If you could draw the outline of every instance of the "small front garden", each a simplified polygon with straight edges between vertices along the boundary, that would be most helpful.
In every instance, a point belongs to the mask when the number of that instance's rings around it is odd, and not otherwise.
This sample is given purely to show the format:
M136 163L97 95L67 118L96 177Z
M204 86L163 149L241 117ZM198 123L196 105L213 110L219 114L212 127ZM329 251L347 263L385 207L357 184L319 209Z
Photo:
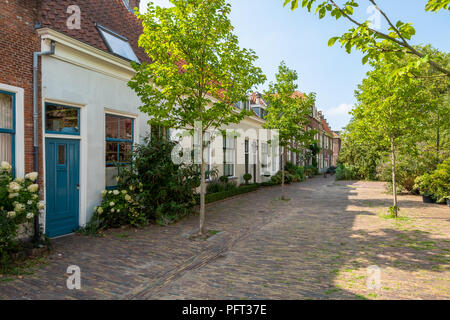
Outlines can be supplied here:
M174 164L171 158L171 154L176 143L166 139L148 136L143 144L134 146L131 165L126 168L119 168L118 185L116 190L103 190L102 195L102 203L95 208L93 217L86 227L81 231L85 233L97 233L102 230L128 225L136 227L141 227L151 222L161 225L166 225L174 222L191 213L196 203L195 190L200 185L200 176L194 165Z
M39 244L27 241L31 234L32 223L35 218L44 208L44 203L39 200L39 186L37 183L38 174L34 172L28 174L23 177L13 177L12 168L10 164L6 162L2 162L0 168L0 273L5 274L9 273L18 268L25 258L31 255L35 255L35 250ZM34 237L37 239L41 237Z

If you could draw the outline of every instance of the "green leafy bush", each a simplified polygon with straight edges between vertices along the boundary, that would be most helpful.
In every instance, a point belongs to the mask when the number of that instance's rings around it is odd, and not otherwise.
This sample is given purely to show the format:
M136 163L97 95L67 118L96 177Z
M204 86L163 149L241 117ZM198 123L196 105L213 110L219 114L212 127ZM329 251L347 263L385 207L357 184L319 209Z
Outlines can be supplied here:
M421 152L420 155L402 154L397 154L396 165L396 181L398 192L405 190L409 192L414 192L415 179L420 176L436 168L437 160L429 153ZM392 170L390 157L379 164L377 168L377 179L379 180L388 182L388 190L392 192Z
M276 174L271 177L271 182L275 184L281 184L282 182L282 171L278 171ZM288 172L286 170L285 173L284 181L286 184L290 184L294 180L294 176Z
M39 212L45 208L43 202L39 200L39 185L36 183L38 174L33 172L26 175L24 178L20 177L13 179L10 163L2 162L0 166L0 263L3 267L9 260L10 254L20 249L18 237L18 231L20 226L27 222L31 222Z
M159 224L165 225L176 221L190 213L196 202L195 195L195 190L200 184L200 175L195 165L175 164L172 160L171 155L176 143L168 140L163 137L149 136L144 139L144 143L134 146L131 165L126 168L121 168L118 180L118 190L103 191L103 199L101 205L97 207L87 229L92 230L103 228L117 227L123 225L141 226L152 220Z
M306 165L304 168L305 175L309 177L313 177L313 176L318 174L318 170L317 166L311 165Z
M136 194L133 187L129 190L124 189L122 190L104 190L102 193L102 204L94 209L94 215L91 221L91 223L96 225L98 229L116 228L125 225L131 225L137 227L145 225L148 221L143 207L138 200L136 202Z
M244 185L228 190L214 193L210 193L205 195L205 201L206 203L210 203L225 199L229 197L235 196L241 194L251 192L257 190L260 186L256 184L252 184L250 185ZM196 195L197 201L198 204L200 198L198 194Z
M340 163L338 165L336 169L336 180L356 180L360 179L360 176L356 167L351 165Z
M243 175L243 179L244 179L246 184L248 184L248 182L252 179L252 175L248 173L247 173Z
M130 168L122 171L119 180L119 186L122 189L128 189L139 186L139 192L135 193L136 200L142 207L148 219L153 220L161 224L166 224L170 221L173 222L190 213L195 203L195 190L200 184L200 175L195 165L179 164L175 164L172 160L172 151L177 143L169 140L163 137L157 138L146 137L143 144L138 145L134 147L132 161Z
M236 188L236 184L232 182L223 182L219 181L215 180L217 181L212 181L207 184L206 191L208 193L215 193L219 192L228 191Z
M305 177L305 174L304 169L302 166L298 166L289 161L286 162L285 170L289 173L294 177L293 180L295 182L299 182L304 181Z
M437 166L437 169L430 174L425 174L419 177L415 181L415 188L419 190L421 195L427 195L432 197L439 203L446 201L450 194L450 158Z
M219 179L220 182L224 183L228 183L229 179L228 176L221 176Z

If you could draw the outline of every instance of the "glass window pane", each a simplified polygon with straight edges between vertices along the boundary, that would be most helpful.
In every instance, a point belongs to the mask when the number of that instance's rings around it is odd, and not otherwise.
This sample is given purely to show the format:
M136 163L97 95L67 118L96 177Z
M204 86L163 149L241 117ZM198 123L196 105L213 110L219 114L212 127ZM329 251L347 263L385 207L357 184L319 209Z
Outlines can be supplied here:
M10 164L12 164L12 135L10 134L4 133L0 133L0 162L5 161L9 163Z
M132 144L127 142L120 142L119 147L119 161L122 163L129 163L131 162L131 158Z
M118 139L119 137L119 118L111 115L106 115L106 136L107 138Z
M62 106L52 105L46 105L46 131L65 133L79 133L79 110L76 108L70 108Z
M118 143L116 142L111 142L107 141L106 144L106 163L113 163L118 162Z
M58 164L60 165L64 165L66 162L65 157L66 159L66 150L65 145L58 145Z
M13 129L13 96L8 94L0 93L0 128L5 129Z
M114 166L108 166L106 167L105 176L105 183L106 187L112 187L117 186L117 182L116 178L118 174L118 168Z
M99 29L111 51L116 54L121 56L129 60L132 60L139 63L139 60L135 54L128 41L117 36L100 28Z
M132 140L132 131L133 133L132 127L132 123L133 123L132 119L126 118L119 118L120 120L120 139L131 140Z

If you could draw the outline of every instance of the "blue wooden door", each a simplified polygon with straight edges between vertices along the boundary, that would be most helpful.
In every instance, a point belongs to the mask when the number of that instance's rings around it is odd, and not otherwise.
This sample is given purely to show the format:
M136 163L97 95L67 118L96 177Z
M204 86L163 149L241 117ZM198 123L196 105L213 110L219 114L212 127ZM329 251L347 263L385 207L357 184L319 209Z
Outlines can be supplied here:
M79 228L79 151L80 147L79 140L65 139L54 139L47 138L46 141L46 204L46 234L50 237L54 237L70 233Z

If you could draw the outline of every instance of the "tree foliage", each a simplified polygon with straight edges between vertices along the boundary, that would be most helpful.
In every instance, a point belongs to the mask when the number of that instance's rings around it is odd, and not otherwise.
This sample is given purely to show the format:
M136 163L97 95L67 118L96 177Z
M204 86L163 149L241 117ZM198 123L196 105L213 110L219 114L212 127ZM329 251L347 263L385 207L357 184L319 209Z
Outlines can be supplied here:
M450 105L448 104L449 82L448 77L435 77L437 71L423 64L419 71L422 76L412 78L406 75L398 77L392 77L392 71L400 68L416 58L409 56L401 58L371 62L373 70L369 72L356 92L358 104L352 112L353 118L343 134L343 146L339 161L352 166L357 169L360 175L366 178L371 179L378 177L392 182L393 192L397 190L397 182L400 182L400 189L405 188L409 190L413 188L415 178L427 171L433 170L439 162L446 158L449 151L448 142ZM418 48L432 57L437 58L449 65L449 56L427 46Z
M268 103L266 121L264 125L265 128L278 130L278 137L279 143L284 149L283 163L286 163L286 155L288 150L296 152L300 152L302 147L307 146L311 143L315 133L314 130L307 131L306 126L310 121L308 117L311 113L315 100L315 94L313 93L302 95L297 91L298 87L297 82L298 76L296 71L288 68L284 62L281 62L276 75L276 82L269 84L268 90L264 92L264 98ZM284 179L282 185L284 191ZM284 175L284 164L282 170Z
M147 13L138 13L138 18L142 20L144 30L139 40L139 44L151 59L152 63L133 64L136 74L128 85L136 91L142 102L141 111L151 115L151 123L171 128L192 129L198 122L200 127L196 126L200 132L200 141L203 141L203 135L206 130L241 121L246 114L245 110L238 112L234 105L238 101L246 101L248 92L256 85L266 80L260 68L253 66L257 57L253 50L240 49L237 36L233 34L233 29L229 17L231 6L224 0L170 0L174 7L163 8L149 4ZM201 172L202 172L200 221L200 232L204 233L205 160L202 156ZM200 143L202 155L204 146Z
M345 50L350 54L353 48L361 51L364 55L362 62L364 64L371 60L379 61L394 58L401 58L407 55L413 55L419 59L390 72L404 74L414 73L419 68L421 64L428 64L434 69L444 76L450 77L450 69L438 60L431 59L430 56L411 45L410 41L416 33L416 31L411 23L399 21L393 23L386 13L380 8L374 0L368 0L383 17L389 26L388 31L380 31L373 27L371 21L358 21L354 16L355 8L359 7L360 1L352 0L345 1L341 6L336 0L302 0L300 4L310 12L315 8L315 12L321 20L328 14L336 19L345 18L355 25L342 35L329 39L328 45L332 46L338 41ZM450 9L450 0L429 0L426 6L426 10L436 12L442 9ZM289 3L292 10L298 9L299 4L299 0L284 0L284 7Z

